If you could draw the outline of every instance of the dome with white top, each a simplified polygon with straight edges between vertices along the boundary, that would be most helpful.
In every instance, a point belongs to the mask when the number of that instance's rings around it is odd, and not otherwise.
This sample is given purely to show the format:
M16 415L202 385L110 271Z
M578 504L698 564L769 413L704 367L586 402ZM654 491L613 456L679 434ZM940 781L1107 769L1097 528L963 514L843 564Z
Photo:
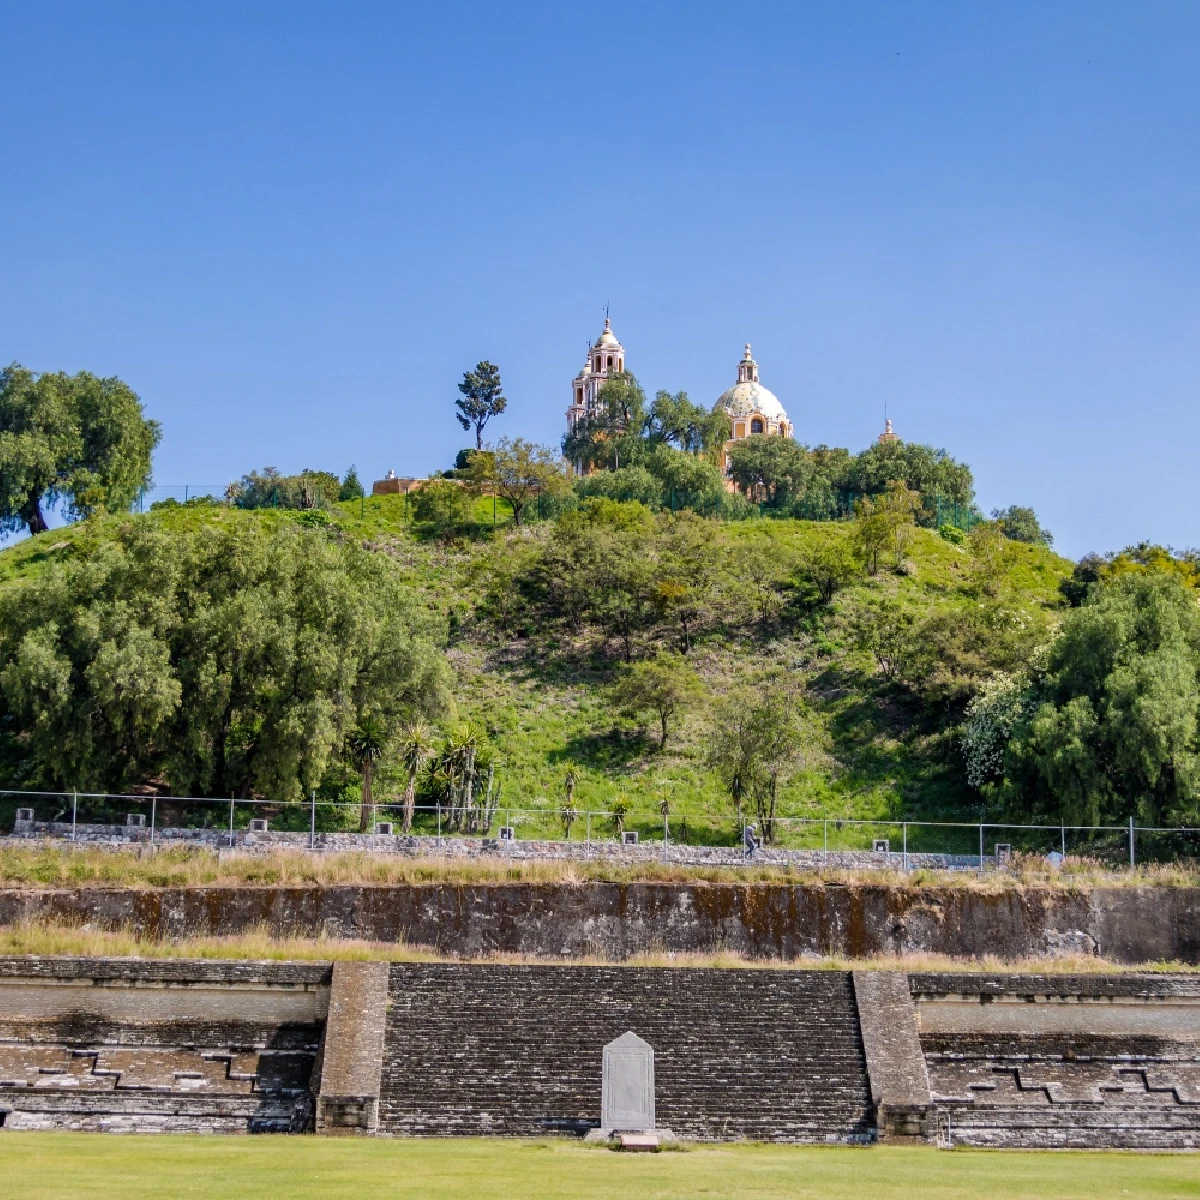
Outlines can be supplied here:
M732 436L734 441L753 434L771 434L791 436L792 427L785 410L776 396L759 381L758 366L751 354L751 346L747 342L743 359L738 364L738 381L719 397L713 411L724 410L733 420Z

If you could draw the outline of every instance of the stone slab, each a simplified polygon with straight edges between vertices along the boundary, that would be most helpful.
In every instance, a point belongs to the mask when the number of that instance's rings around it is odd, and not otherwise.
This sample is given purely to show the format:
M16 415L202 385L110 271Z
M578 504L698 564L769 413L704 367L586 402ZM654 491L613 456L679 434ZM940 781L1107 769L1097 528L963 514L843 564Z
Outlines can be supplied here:
M631 1030L604 1046L602 1069L602 1097L601 1128L612 1131L653 1131L655 1124L654 1049Z

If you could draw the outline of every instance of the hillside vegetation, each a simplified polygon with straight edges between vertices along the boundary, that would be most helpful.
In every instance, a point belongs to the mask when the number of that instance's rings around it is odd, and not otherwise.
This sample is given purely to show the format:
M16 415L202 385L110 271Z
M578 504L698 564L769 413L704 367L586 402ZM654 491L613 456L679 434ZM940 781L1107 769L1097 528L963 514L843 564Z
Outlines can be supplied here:
M365 628L402 612L394 634L407 646L426 642L440 661L433 666L397 659L392 681L386 663L371 663L373 685L434 723L450 739L470 740L475 783L464 793L462 773L431 758L414 781L418 803L469 797L496 810L535 809L544 814L514 818L531 832L563 828L561 810L581 837L585 810L622 811L628 828L661 829L665 803L673 835L691 841L733 841L738 835L734 792L711 752L718 733L772 694L787 696L796 751L778 782L774 816L978 819L982 797L967 784L958 732L966 702L994 671L1016 671L1051 637L1065 605L1059 588L1073 566L1042 546L1001 540L954 543L931 529L908 527L896 554L887 546L874 573L858 558L858 523L780 519L720 521L597 499L557 519L512 528L504 505L478 499L473 536L446 539L408 521L403 496L351 501L317 513L193 503L135 516L105 516L38 535L0 553L6 660L17 640L87 594L98 605L141 555L147 609L139 614L122 595L109 639L121 642L171 590L187 637L167 636L163 671L173 657L207 655L220 677L225 635L245 638L255 622L283 622L282 610L244 611L251 595L319 587L323 603ZM146 738L122 766L107 759L94 727L71 758L59 752L63 731L21 719L10 697L4 719L5 786L122 791L140 783L179 793L298 799L314 788L324 800L344 799L350 824L362 793L362 765L342 752L342 738L362 713L313 715L316 688L285 709L299 729L286 760L265 768L249 734L233 731L244 773L212 760L207 727L189 726L190 761ZM222 584L241 625L199 633L187 600L192 571L217 573L256 555L280 577L266 583L249 568ZM640 710L621 678L671 655L699 680L672 712L665 744L652 698ZM374 794L378 802L399 799L409 778L393 746L381 753ZM312 573L331 554L353 564L347 590L330 589ZM341 673L344 656L330 666L330 686L364 689L363 677ZM272 674L252 704L281 704L279 678ZM162 727L164 744L184 728L175 714ZM154 557L177 552L187 561L169 566ZM98 689L94 661L79 678ZM491 798L476 797L490 766ZM338 612L321 614L321 628L333 628ZM106 636L79 628L72 641ZM284 653L266 638L262 655ZM229 702L233 726L247 719Z

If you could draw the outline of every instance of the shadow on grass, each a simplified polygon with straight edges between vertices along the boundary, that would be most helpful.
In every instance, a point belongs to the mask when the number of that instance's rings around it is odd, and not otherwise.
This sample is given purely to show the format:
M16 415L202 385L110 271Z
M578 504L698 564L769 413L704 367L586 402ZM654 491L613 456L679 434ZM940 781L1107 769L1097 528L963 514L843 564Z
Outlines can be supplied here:
M547 760L554 764L573 763L599 770L613 770L627 767L633 762L649 753L654 745L642 730L631 730L615 727L608 732L577 735L572 738L560 749L551 750Z

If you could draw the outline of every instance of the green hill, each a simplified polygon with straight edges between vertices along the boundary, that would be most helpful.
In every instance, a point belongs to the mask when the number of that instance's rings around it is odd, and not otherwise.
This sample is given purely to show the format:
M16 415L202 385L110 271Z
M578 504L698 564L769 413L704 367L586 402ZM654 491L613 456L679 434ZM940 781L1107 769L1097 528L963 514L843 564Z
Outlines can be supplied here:
M447 663L452 710L443 723L469 722L485 737L500 792L500 809L532 808L544 814L520 818L526 834L555 831L568 773L574 774L574 802L580 810L607 810L622 800L629 808L628 827L656 831L665 799L674 833L689 840L730 842L738 835L729 794L705 761L721 702L783 680L804 707L806 736L803 758L779 796L779 814L854 819L978 819L980 799L966 784L956 734L966 700L991 672L1018 669L1050 636L1062 604L1059 587L1073 565L1040 546L1005 541L993 558L918 527L896 565L846 571L844 559L855 531L852 523L762 519L723 521L641 512L641 532L615 531L593 562L554 520L513 529L504 506L479 501L473 536L442 540L410 525L401 495L340 504L329 515L268 510L247 511L206 503L167 507L140 516L108 516L38 535L0 552L0 594L9 601L62 564L85 562L139 529L183 537L224 530L284 531L300 525L306 537L367 548L434 624ZM625 662L680 648L682 636L705 695L680 713L662 750L647 717L640 724L615 710L611 689ZM357 799L355 772L329 770L322 793ZM611 580L621 560L631 572L646 563L645 597L628 600L629 583ZM20 768L21 744L10 737L6 752L8 783L32 781ZM381 776L382 799L402 791L403 771L387 766ZM822 597L822 561L842 564L831 598ZM682 601L671 587L692 588Z

